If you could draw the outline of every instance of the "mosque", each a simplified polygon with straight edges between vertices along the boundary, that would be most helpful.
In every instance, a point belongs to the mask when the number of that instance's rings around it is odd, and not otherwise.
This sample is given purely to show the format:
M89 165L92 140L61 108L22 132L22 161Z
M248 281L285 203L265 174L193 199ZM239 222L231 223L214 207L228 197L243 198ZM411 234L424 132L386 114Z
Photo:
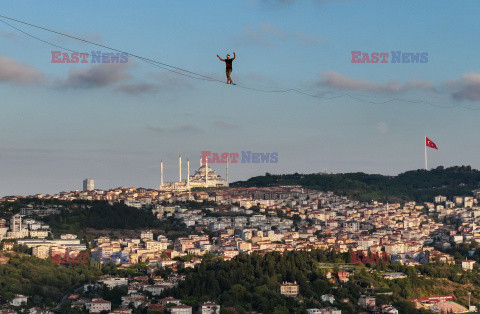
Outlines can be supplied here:
M161 162L161 178L160 191L189 191L193 188L201 188L224 187L228 187L228 163L226 163L226 179L222 178L213 171L213 169L208 167L208 159L203 166L202 159L200 159L200 167L193 176L190 176L190 163L187 159L187 175L186 179L182 180L182 158L179 154L179 180L176 182L170 182L164 183L163 176L164 167L163 166L163 159Z

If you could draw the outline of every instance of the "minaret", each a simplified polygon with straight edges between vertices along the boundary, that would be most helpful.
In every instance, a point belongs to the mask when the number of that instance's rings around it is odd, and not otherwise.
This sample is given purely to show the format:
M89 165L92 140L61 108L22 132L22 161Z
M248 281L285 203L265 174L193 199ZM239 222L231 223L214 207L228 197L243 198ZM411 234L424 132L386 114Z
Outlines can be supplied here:
M229 161L229 157L227 157L226 166L226 179L225 179L228 184L228 173Z
M203 164L202 163L202 158L200 158L200 166L201 168Z
M161 161L161 165L159 166L161 166L160 171L161 169L161 181L160 188L162 188L164 182L163 181L163 158Z
M181 180L181 156L179 153L179 181L178 181L180 184Z
M186 187L189 191L190 187L190 168L189 159L187 159L187 182Z
M208 155L206 158L205 167L206 165L205 170L205 187L208 187Z

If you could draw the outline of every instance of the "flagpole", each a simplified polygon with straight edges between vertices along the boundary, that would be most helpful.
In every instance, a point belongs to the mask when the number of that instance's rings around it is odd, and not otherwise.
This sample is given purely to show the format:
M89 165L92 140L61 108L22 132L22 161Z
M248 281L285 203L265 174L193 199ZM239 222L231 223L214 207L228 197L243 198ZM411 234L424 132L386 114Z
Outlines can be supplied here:
M427 163L427 151L426 146L427 148L426 143L426 137L427 139L426 135L424 141L425 157L425 170L429 169L428 168Z

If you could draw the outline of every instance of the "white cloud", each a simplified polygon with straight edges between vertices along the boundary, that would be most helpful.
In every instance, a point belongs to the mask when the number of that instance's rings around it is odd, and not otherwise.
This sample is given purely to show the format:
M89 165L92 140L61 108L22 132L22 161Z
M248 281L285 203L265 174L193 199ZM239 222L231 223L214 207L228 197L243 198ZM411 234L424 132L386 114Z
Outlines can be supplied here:
M21 64L15 60L4 56L0 56L0 81L13 83L17 83L25 85L30 84L35 84L42 83L44 79L43 74L31 66Z
M117 82L125 80L131 77L126 71L129 66L128 63L110 63L106 64L93 65L83 69L75 69L70 71L67 78L60 84L64 87L79 88L91 88L108 86Z
M455 99L464 100L468 100L475 101L480 100L480 73L471 72L463 75L461 79L455 80L446 84L453 89L457 90L451 94Z

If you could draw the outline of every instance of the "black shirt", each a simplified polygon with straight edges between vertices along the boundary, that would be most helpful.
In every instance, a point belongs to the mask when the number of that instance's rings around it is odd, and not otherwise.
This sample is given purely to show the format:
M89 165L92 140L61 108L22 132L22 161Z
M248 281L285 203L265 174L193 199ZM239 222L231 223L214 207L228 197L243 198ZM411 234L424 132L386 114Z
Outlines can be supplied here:
M226 66L226 70L232 69L232 65L233 59L225 59Z

